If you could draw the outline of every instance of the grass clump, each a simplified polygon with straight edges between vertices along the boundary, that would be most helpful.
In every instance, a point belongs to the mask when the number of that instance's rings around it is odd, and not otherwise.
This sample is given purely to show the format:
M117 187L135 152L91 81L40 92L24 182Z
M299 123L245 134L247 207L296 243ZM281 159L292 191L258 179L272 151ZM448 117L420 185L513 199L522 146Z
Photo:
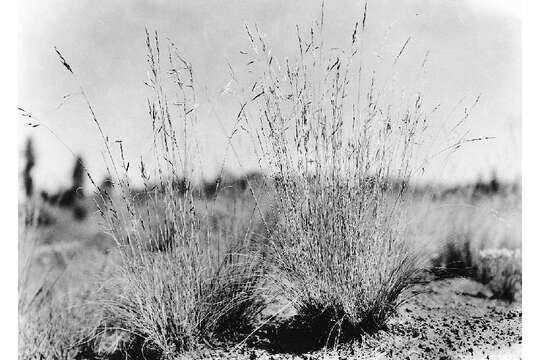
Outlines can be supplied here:
M493 293L493 297L511 302L515 301L520 293L522 283L521 254L521 250L497 249L488 249L480 251L479 262L475 274L475 278L488 286Z
M326 48L323 39L323 16L304 38L298 28L298 57L280 62L271 52L259 31L248 31L255 65L260 75L251 87L260 125L257 136L263 156L272 171L276 200L275 209L279 217L265 253L271 287L296 310L298 322L316 331L308 332L318 346L327 344L331 338L358 337L363 331L381 328L393 313L414 281L420 269L418 256L404 241L401 221L403 196L413 167L414 151L419 136L428 126L421 94L394 104L388 87L377 86L376 73L365 71L359 58L366 19L356 24L349 48L344 50ZM394 65L407 47L396 50Z
M97 260L92 258L94 267L80 259L70 260L60 251L54 251L55 262L44 263L45 254L39 238L38 217L41 205L35 201L29 202L22 209L19 220L19 270L18 293L19 359L73 359L82 354L93 333L93 329L99 321L100 311L92 306L93 302L92 286L88 272L93 273ZM33 221L27 221L33 213Z
M147 34L147 61L149 65L149 78L146 83L154 93L149 101L149 111L154 138L154 169L149 169L141 161L140 174L144 182L144 190L135 195L131 190L128 174L129 163L124 160L122 146L120 142L121 161L117 163L111 160L110 177L115 182L116 196L101 192L100 210L106 221L106 225L117 243L121 259L113 287L105 298L105 328L115 328L131 335L134 341L124 343L130 348L122 351L168 358L186 350L191 350L203 344L215 344L222 341L231 341L248 332L262 307L257 294L262 267L257 255L247 251L249 237L223 240L212 235L212 220L210 214L203 211L193 183L193 164L195 154L188 136L196 119L196 102L192 67L171 44L163 55L157 34ZM107 148L110 152L108 141L105 137Z

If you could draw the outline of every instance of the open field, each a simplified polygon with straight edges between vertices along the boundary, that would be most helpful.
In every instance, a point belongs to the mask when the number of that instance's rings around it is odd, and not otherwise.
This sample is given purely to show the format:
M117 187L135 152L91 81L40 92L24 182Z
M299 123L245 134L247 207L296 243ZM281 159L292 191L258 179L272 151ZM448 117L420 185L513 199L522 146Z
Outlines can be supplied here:
M419 222L410 225L416 244L425 244L425 273L412 290L418 294L402 306L384 328L366 333L361 340L346 341L323 345L309 342L314 330L291 322L297 312L283 299L262 295L264 306L254 320L261 328L247 339L241 338L209 347L203 343L188 352L195 358L302 358L308 355L293 355L300 352L318 358L482 358L510 348L515 353L515 345L521 343L521 317L520 292L521 260L513 258L520 249L520 208L519 193L506 195L498 193L473 200L456 195L440 200L427 195L410 199L410 210L419 215L419 208L426 210ZM103 298L118 276L118 264L121 260L113 240L100 227L101 218L90 199L85 199L90 215L82 221L75 221L71 210L43 205L55 223L46 226L22 227L26 232L21 235L21 247L28 246L24 253L30 260L22 274L29 272L29 281L24 287L29 294L42 290L35 298L41 303L29 305L28 313L23 315L21 326L21 339L28 348L28 356L38 349L49 356L92 358L121 356L124 352L137 359L136 351L127 346L132 339L127 329L103 328L103 321L106 317ZM255 205L248 190L240 189L212 200L200 199L196 206L204 218L208 219L214 241L248 237L258 243L266 239L265 230L255 212ZM496 264L488 262L481 254L502 250ZM512 282L512 303L500 289L503 282ZM477 272L485 266L496 275L484 280ZM517 268L512 272L495 269L511 265ZM267 217L276 216L267 203ZM159 252L149 249L148 253L158 257Z
M128 158L123 141L109 137L85 87L79 80L78 68L56 47L55 53L66 75L77 84L78 93L102 142L103 163L107 176L100 184L77 155L70 186L53 194L35 189L31 171L36 163L31 140L25 147L24 196L19 205L19 351L21 359L312 359L437 359L520 358L521 335L521 183L493 179L466 185L418 185L433 150L432 118L441 107L426 100L421 91L404 89L397 85L397 69L411 38L406 39L388 61L392 74L385 80L364 60L363 39L366 31L367 3L342 49L324 43L324 3L319 18L306 29L296 28L297 53L293 58L276 56L259 27L246 26L245 69L235 70L229 63L230 81L223 93L231 92L239 105L230 127L221 125L227 141L224 153L238 162L237 172L227 172L224 159L213 181L204 177L196 124L207 112L219 118L219 112L205 87L199 91L195 69L172 41L146 29L147 116L151 131L150 160ZM446 132L436 155L457 152L466 144L480 145L490 137L469 137L461 127L480 100L480 95L468 102ZM251 143L259 169L249 172L244 168L235 143L238 138ZM20 113L30 127L51 129L21 106ZM417 74L423 73L425 58Z

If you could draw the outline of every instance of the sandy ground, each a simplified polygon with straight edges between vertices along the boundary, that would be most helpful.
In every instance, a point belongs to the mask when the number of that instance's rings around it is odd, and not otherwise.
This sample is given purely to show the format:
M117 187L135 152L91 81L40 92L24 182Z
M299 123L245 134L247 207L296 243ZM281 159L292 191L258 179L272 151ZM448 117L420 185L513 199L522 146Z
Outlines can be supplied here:
M509 347L503 347L499 349L495 348L496 347L485 349L485 353L481 355L476 355L468 357L463 357L463 359L470 360L476 360L485 359L496 360L517 359L521 359L521 344L515 344Z
M521 323L522 315L520 303L509 304L502 301L490 299L490 292L482 285L470 280L458 278L454 279L437 280L425 285L425 291L400 308L399 314L390 323L388 329L366 337L360 342L342 344L333 350L326 349L300 354L281 353L270 350L245 347L234 351L226 350L209 350L187 355L180 358L217 359L272 359L276 360L295 359L409 359L457 359L521 359Z

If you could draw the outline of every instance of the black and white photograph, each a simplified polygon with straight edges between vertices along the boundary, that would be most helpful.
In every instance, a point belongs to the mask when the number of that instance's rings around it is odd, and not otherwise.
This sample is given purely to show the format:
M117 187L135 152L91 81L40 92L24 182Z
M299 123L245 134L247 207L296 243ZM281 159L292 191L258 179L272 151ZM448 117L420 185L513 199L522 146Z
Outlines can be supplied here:
M14 185L1 187L17 201L9 211L15 231L4 239L13 245L13 251L3 250L13 263L15 328L11 329L18 359L60 360L295 359L423 359L462 360L535 358L522 355L522 288L522 236L522 111L522 1L502 0L229 0L109 0L18 0L15 22L16 69L7 68L17 79L14 115L9 115L14 163Z

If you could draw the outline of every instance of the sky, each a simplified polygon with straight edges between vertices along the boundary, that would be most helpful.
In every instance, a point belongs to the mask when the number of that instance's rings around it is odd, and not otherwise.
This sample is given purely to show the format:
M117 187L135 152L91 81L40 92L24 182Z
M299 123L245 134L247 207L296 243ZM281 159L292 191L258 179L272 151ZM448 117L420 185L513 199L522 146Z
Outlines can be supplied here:
M149 157L152 141L146 99L150 94L144 84L147 75L144 27L158 31L161 36L171 38L192 64L200 86L206 89L226 127L232 123L240 105L239 101L218 96L230 79L227 64L239 69L245 61L240 52L248 47L244 24L258 25L277 55L289 56L296 50L295 25L307 28L320 14L320 1L239 1L187 1L183 0L129 1L50 0L46 1L20 0L19 4L18 89L19 105L48 125L57 136L52 135L42 127L28 128L20 118L19 144L22 150L26 137L33 137L38 156L34 177L38 187L52 189L69 184L74 152L83 156L90 171L99 180L104 174L102 141L81 97L74 95L63 103L63 96L78 93L78 85L60 64L54 50L55 45L68 60L88 94L105 131L111 139L122 139L128 160ZM488 179L494 170L502 179L515 179L521 175L521 23L519 2L508 0L379 0L368 2L368 9L365 58L376 62L379 56L388 59L397 53L406 39L411 38L405 58L400 64L397 77L404 88L422 87L428 103L441 104L439 126L443 128L458 121L465 107L481 94L480 101L464 126L468 137L495 137L489 141L470 143L454 153L433 158L422 180L453 183L473 181L481 177ZM349 40L355 22L362 18L364 1L342 0L325 2L325 42L338 46ZM215 115L200 108L198 128L203 170L210 177L224 161L225 136ZM417 71L428 50L430 56L421 80L407 75ZM246 169L255 166L248 147L240 141L239 147L245 146L243 159ZM383 78L395 74L382 63L379 72ZM237 162L228 155L225 165L234 170ZM444 137L440 144L434 144L433 153L444 146Z

